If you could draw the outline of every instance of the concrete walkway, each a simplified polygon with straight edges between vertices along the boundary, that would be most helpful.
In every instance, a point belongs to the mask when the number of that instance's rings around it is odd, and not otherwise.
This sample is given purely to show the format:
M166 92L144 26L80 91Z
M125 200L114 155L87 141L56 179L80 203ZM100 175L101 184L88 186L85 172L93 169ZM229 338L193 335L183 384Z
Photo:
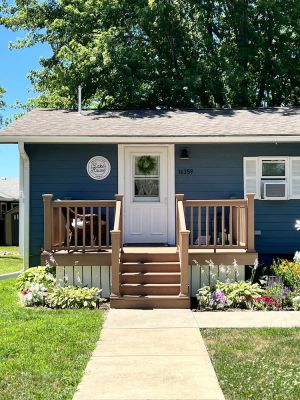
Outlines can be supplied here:
M86 369L83 379L78 388L73 400L190 400L223 400L224 397L220 388L208 354L201 336L195 314L188 310L113 310L109 311L100 339Z

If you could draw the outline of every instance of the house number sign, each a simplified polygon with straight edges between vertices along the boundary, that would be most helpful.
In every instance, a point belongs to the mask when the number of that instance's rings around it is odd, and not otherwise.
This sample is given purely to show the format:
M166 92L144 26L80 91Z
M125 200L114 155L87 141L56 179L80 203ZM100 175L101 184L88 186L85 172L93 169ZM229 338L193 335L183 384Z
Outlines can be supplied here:
M104 157L100 156L95 156L88 161L87 166L87 171L89 175L92 179L98 180L102 180L104 179L110 174L111 168L110 162Z

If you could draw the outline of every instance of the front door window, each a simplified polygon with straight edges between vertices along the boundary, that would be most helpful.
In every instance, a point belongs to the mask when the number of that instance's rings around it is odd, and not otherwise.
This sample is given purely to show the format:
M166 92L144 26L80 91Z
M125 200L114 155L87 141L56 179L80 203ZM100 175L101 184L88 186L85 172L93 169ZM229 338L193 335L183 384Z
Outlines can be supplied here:
M160 202L160 156L156 155L139 155L133 157L134 168L133 169L133 183L134 187L133 194L133 202Z

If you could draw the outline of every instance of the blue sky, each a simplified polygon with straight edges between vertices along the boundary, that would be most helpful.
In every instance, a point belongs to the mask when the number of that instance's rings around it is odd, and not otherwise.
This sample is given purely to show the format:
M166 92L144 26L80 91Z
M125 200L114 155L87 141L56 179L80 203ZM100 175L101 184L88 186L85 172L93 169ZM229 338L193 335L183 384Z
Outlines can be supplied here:
M35 95L29 92L31 85L27 77L28 71L39 68L39 57L50 55L50 48L46 45L38 45L31 48L19 50L8 50L9 42L14 41L18 37L23 37L25 32L12 32L0 26L0 84L6 91L5 100L7 105L6 109L0 111L1 115L5 118L11 116L17 112L11 106L18 100L23 103L29 98ZM9 177L14 177L19 175L19 159L17 145L0 145L0 177L4 176Z

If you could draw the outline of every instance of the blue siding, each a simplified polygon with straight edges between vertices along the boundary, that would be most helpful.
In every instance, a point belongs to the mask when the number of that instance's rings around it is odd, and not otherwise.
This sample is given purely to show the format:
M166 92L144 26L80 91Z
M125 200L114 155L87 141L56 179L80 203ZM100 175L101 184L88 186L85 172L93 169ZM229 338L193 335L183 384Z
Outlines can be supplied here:
M117 145L88 145L31 144L25 146L30 159L30 240L30 266L37 265L40 263L40 250L43 246L43 204L42 195L45 193L52 193L55 198L89 199L93 200L100 199L113 199L118 190L118 185L117 172L118 168L117 159ZM96 181L89 177L86 171L86 167L88 160L96 155L101 155L107 158L110 162L112 167L110 175L105 179L101 181Z
M187 199L225 199L235 195L242 199L244 195L243 178L243 157L260 156L300 156L300 144L251 144L189 145L185 146L181 145L176 145L176 193L184 193ZM256 236L255 242L257 251L262 254L291 254L300 249L300 233L294 229L295 220L300 217L300 200L274 201L265 201L255 200L255 229L261 231L261 236ZM180 160L180 152L182 148L188 148L190 155L190 160ZM189 169L193 169L193 175L179 175L179 170Z

